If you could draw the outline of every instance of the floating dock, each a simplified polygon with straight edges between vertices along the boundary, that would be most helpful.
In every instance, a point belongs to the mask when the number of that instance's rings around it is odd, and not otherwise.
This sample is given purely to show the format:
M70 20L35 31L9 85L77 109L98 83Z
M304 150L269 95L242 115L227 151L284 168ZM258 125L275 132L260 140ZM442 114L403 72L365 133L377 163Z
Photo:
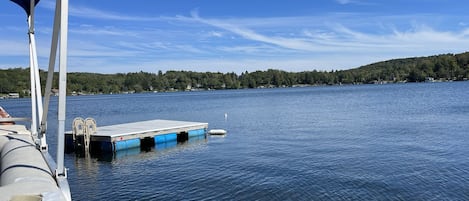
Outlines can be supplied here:
M164 120L156 119L158 120L153 120L138 122L97 127L95 132L89 135L89 151L93 153L100 153L115 152L132 148L147 146L169 142L183 142L192 137L196 137L205 136L207 132L208 123L182 121ZM67 152L84 150L83 145L84 139L86 135L75 136L72 131L70 131L65 133L65 143Z

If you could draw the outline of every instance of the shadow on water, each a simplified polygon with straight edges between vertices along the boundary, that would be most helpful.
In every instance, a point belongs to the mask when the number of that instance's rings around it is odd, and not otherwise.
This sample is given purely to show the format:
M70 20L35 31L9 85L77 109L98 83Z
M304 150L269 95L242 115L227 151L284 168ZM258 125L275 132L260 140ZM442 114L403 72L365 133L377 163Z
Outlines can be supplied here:
M186 141L182 142L172 141L154 144L150 146L145 146L133 148L122 150L112 153L113 152L105 153L75 153L77 159L84 159L84 161L89 161L90 159L94 159L98 161L109 162L113 162L126 159L139 158L137 159L148 158L155 158L170 155L181 151L199 146L207 143L207 137L203 136L195 136L191 137Z

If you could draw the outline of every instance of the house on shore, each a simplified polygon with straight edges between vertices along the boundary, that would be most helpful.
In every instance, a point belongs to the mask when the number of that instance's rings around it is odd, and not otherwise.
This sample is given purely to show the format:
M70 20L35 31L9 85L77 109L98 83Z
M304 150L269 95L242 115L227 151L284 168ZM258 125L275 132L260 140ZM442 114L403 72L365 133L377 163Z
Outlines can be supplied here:
M9 93L7 97L8 98L20 98L20 97L19 93Z

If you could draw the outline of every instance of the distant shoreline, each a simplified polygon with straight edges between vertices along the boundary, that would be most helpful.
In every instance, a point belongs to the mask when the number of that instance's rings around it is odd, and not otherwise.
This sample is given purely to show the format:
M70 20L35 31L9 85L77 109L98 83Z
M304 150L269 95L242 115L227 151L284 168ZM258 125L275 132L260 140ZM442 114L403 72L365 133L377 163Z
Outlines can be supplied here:
M128 91L116 93L87 93L79 92L81 93L71 92L66 95L68 96L84 96L107 95L114 95L135 94L166 93L189 92L212 91L220 91L239 90L262 89L269 89L292 88L300 88L317 87L340 86L351 86L368 85L366 86L373 85L383 85L402 84L406 84L429 83L441 83L460 82L464 82L469 80L458 81L454 81L450 80L449 81L437 80L438 81L414 82L386 82L368 83L342 84L338 84L326 85L328 84L320 85L303 85L287 86L275 87L271 86L267 87L263 86L260 86L256 88L249 88L227 89L197 89L178 91L180 90L164 91L142 91L138 92L132 91ZM0 100L5 99L12 99L29 98L29 96L20 96L16 95L17 93L13 93L15 95L7 94L0 94ZM58 96L58 93L53 93L52 96Z
M67 91L72 95L130 93L154 92L193 91L231 89L256 88L276 88L306 86L373 84L403 83L412 82L438 82L467 81L469 77L469 52L458 54L447 54L432 56L390 60L376 63L349 70L345 70L290 72L273 69L269 69L265 71L244 72L239 75L235 73L176 71L171 71L151 73L142 71L138 72L109 74L87 73L68 73L67 82ZM29 68L12 68L0 71L0 94L16 93L21 97L29 96ZM53 94L57 92L57 73L55 75ZM43 79L47 76L47 72L41 70L40 75Z

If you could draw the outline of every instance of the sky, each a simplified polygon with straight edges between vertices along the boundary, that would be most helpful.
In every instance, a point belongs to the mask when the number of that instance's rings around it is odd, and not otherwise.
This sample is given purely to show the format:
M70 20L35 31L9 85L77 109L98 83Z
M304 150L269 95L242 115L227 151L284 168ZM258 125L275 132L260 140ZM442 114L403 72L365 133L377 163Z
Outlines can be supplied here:
M460 53L469 51L469 1L429 0L274 0L151 0L144 1L126 0L113 1L95 0L70 1L68 54L68 72L120 73L144 71L154 73L159 71L178 70L205 72L252 72L258 70L277 69L293 72L310 71L314 70L325 71L350 69L384 60L451 53ZM8 0L0 0L0 69L29 66L29 57L26 14L20 7ZM36 7L36 37L40 69L47 69L55 4L55 0L41 0Z

